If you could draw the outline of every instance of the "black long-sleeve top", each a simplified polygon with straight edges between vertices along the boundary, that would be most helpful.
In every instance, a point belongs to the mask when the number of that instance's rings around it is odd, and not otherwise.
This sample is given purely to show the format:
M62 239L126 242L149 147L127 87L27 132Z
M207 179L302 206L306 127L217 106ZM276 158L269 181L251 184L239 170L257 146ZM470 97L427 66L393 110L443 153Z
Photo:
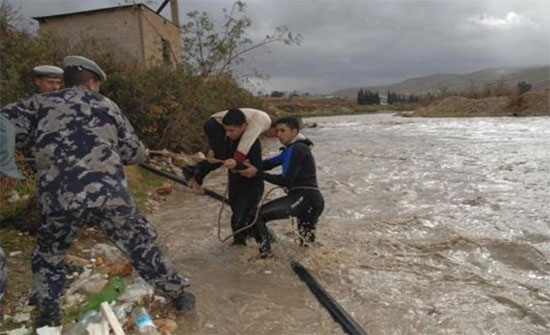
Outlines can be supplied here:
M318 188L315 161L308 144L313 144L307 139L301 139L282 148L281 153L274 157L267 159L262 162L262 170L258 170L258 175L270 183L285 187L290 191L294 188L302 186L313 187ZM282 174L272 174L264 172L280 165L282 166Z
M229 174L229 188L233 191L254 189L260 187L263 191L263 180L258 175L252 178L242 177L239 173L231 172ZM250 164L260 170L262 166L261 153L261 145L259 140L255 140L246 157ZM195 179L202 184L203 179L212 171L223 165L220 163L211 164L206 161L202 161L198 164L198 168L195 174ZM225 141L225 148L222 157L218 157L223 160L232 158L239 144L239 140L233 141L226 138ZM237 162L236 170L241 170L248 167L241 162Z

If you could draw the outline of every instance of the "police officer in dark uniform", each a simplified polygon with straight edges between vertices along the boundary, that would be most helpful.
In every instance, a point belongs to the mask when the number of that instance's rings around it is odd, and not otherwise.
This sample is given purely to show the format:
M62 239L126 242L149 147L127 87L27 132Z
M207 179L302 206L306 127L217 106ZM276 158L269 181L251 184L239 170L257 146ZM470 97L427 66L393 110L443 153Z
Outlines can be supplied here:
M39 93L44 93L56 91L60 89L63 75L63 69L56 66L50 65L41 65L33 68L34 81Z
M138 210L129 192L123 166L142 162L148 153L128 121L115 103L99 93L101 84L106 80L106 75L95 62L81 56L69 56L65 58L64 80L67 88L56 92L35 95L28 99L3 107L0 112L15 124L18 134L18 141L28 141L36 149L37 189L39 206L42 218L37 235L37 244L33 253L32 265L34 285L38 292L38 308L40 312L35 324L37 328L44 326L58 326L60 322L60 300L65 280L64 257L81 227L88 221L96 222L116 246L127 254L139 274L158 291L172 301L178 310L187 311L194 307L195 297L184 288L189 285L187 279L178 274L157 246L155 229Z

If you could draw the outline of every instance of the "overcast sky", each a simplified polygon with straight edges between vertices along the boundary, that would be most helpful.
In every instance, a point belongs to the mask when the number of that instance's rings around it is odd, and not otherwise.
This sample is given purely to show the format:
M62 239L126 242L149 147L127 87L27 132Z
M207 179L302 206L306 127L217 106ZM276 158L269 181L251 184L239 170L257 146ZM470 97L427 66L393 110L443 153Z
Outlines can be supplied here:
M343 88L395 83L410 77L441 73L466 73L489 67L502 66L547 65L550 61L550 1L544 0L435 0L429 1L403 0L357 1L335 0L247 0L247 13L254 23L249 34L255 41L272 32L276 26L286 25L293 32L302 34L303 40L300 46L271 45L248 56L248 65L271 77L266 81L256 81L258 88L266 92L274 90L326 93ZM26 18L101 8L125 4L125 0L11 0L12 5L20 8L20 13ZM230 8L232 0L196 1L179 0L181 16L192 10L207 11L213 18L220 18L222 8ZM155 11L163 1L147 1ZM170 19L169 5L162 14Z

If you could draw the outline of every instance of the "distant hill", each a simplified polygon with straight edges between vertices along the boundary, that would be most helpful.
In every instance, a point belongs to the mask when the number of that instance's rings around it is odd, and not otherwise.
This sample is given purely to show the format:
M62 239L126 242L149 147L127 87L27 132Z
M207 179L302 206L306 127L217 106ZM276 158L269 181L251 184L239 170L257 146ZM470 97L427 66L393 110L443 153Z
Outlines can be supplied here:
M482 88L486 85L502 85L510 87L516 86L519 81L524 81L532 85L532 91L542 91L550 88L550 66L535 66L533 67L498 67L485 69L466 74L437 74L421 77L410 78L396 84L373 86L357 87L335 91L330 95L348 97L356 97L359 89L369 90L373 92L379 92L380 95L386 95L388 90L402 94L425 94L429 92L437 92L442 89L452 91L456 91L471 88Z

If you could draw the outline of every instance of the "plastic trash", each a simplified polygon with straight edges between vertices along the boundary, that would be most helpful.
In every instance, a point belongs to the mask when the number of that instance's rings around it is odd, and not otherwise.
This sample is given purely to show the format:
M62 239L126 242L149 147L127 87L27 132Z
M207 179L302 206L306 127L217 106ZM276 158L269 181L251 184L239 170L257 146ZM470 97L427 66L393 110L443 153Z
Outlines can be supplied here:
M82 318L71 327L66 330L63 330L62 335L87 335L88 333L86 329L90 323L98 322L102 319L102 314L96 310L90 310L84 314Z
M112 308L115 315L121 324L124 324L127 319L133 308L133 305L130 303L123 303L119 301L116 301L118 302L114 304Z
M160 334L152 320L151 317L145 308L141 306L133 308L132 314L132 318L135 326L139 334L146 335L160 335Z
M91 310L98 310L102 302L111 302L117 299L117 297L125 291L126 287L126 283L121 277L115 276L108 281L100 292L95 296L86 304L81 308L79 315L79 320L84 317L87 312Z
M137 277L132 284L129 284L126 289L125 292L118 297L118 300L122 302L130 302L139 304L143 302L146 297L150 297L154 295L154 288L145 281L141 277Z

